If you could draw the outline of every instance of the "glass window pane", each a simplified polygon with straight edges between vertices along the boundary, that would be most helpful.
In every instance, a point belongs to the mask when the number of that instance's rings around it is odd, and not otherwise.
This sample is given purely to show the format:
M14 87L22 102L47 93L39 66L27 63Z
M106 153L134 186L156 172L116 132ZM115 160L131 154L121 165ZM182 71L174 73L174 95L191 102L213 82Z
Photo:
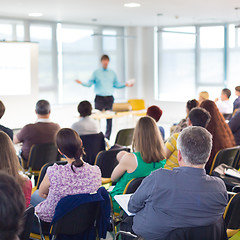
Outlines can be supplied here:
M51 53L41 53L40 51L39 56L39 60L38 58L39 64L39 76L38 74L39 80L39 87L46 87L53 86L54 80L53 82L52 70L53 66L52 65L52 57Z
M115 51L117 48L117 37L113 35L117 35L117 31L115 30L103 30L103 35L108 35L104 37L103 38L103 49L104 53L106 51Z
M235 26L234 24L230 24L229 27L229 47L231 48L235 48L236 46L236 33L235 35L236 31Z
M69 51L73 52L84 51L82 52L93 51L94 49L94 37L92 36L94 33L93 29L77 28L71 27L64 25L63 25L61 29L60 36L62 43L62 47L63 51Z
M40 43L39 44L39 51L51 51L52 49L52 28L51 26L43 25L31 25L30 28L30 37L31 41Z
M235 49L231 49L229 53L229 68L228 83L228 87L233 89L237 86L240 85L239 77L240 75L240 70L239 66L240 60L240 50Z
M16 36L18 41L24 41L24 28L23 24L17 24L16 27Z
M224 46L224 27L222 26L212 26L210 27L201 27L200 30L200 47L203 48L223 48Z
M13 33L12 26L11 24L0 24L0 40L3 41L9 41L13 40L12 33Z

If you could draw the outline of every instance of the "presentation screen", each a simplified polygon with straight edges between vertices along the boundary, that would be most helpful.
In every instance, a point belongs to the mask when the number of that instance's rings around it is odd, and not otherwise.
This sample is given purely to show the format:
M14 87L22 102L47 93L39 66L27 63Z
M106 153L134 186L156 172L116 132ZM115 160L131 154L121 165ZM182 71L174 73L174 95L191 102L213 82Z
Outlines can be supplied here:
M12 43L8 43L2 42L0 45L0 96L19 95L31 95L31 48L30 44Z

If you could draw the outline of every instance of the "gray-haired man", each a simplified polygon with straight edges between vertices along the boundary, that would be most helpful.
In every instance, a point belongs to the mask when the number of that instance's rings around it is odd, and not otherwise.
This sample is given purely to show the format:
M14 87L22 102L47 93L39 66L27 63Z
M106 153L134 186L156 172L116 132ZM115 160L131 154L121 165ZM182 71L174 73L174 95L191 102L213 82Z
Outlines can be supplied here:
M228 198L226 188L222 180L218 178L207 175L204 168L210 154L212 146L212 135L203 127L188 127L181 132L177 141L178 145L178 157L179 167L172 170L162 169L154 171L151 175L144 179L142 183L130 200L128 207L129 211L136 214L133 220L133 230L137 235L141 235L145 239L151 240L156 239L160 240L166 238L169 232L177 228L204 226L214 223L222 217L225 208L227 204Z

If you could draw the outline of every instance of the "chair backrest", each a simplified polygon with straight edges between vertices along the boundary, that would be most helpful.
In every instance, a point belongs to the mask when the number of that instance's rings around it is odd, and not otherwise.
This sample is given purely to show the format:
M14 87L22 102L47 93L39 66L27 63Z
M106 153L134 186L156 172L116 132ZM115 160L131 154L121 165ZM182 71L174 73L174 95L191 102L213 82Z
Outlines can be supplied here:
M130 180L126 186L124 191L123 194L130 194L134 193L141 184L143 180L146 177L142 177L133 179L131 181Z
M86 155L83 156L84 161L92 165L93 165L96 157L99 152L105 150L105 143L104 136L102 132L101 132L97 134L82 135L80 136L82 140Z
M31 168L32 171L40 171L43 165L47 163L59 161L61 156L55 144L53 143L45 143L43 144L36 144L32 146L30 152L28 162L28 168Z
M32 229L32 225L34 217L34 207L32 206L30 206L25 210L24 215L22 220L23 222L23 230L19 237L20 240L29 240L30 234Z
M67 164L67 161L55 161L57 162L48 163L43 166L40 171L38 179L36 186L37 186L37 189L39 189L39 187L46 173L48 167L54 165L55 163L59 165L63 165Z
M117 144L121 146L129 146L133 143L132 142L134 130L134 128L131 128L127 129L123 129L118 132L115 140L115 144Z
M238 193L232 197L229 202L225 210L224 214L224 218L227 229L239 229L240 227L240 193Z
M226 240L228 239L224 222L222 218L221 218L213 224L206 226L194 227L182 228L178 228L170 232L166 239L169 240L218 240Z
M120 149L116 149L105 151L101 151L97 156L95 161L95 165L99 166L100 170L101 168L102 177L105 178L110 178L113 170L118 164L116 157L119 152L124 150L130 152L130 149L126 148L118 148Z
M140 110L144 110L145 108L145 103L144 99L129 99L128 102L132 106L132 110L135 111Z
M239 156L239 152L240 148L238 145L237 147L229 148L228 148L221 150L216 154L212 163L211 169L209 174L211 175L213 170L218 166L223 163L234 168L236 168L238 163Z
M54 235L62 234L71 235L76 235L84 232L87 231L93 227L95 222L96 221L100 211L100 202L89 202L78 206L58 220L57 222L53 224L51 234ZM57 212L57 207L56 210Z

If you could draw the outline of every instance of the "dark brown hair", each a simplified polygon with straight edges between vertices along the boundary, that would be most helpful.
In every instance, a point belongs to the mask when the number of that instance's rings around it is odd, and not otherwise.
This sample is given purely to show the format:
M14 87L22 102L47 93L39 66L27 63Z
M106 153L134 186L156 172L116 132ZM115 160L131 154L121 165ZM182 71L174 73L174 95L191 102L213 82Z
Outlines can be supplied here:
M229 99L231 95L231 91L227 88L224 88L222 91Z
M101 61L106 60L110 61L110 59L108 55L102 55L101 60Z
M80 167L84 165L83 164L82 156L85 154L81 138L80 137L75 131L69 128L64 128L60 130L59 131L56 136L56 143L59 150L65 155L69 158L72 158L76 160L73 162L71 167L74 172L73 165L76 167Z
M189 114L189 118L192 124L192 126L200 126L206 128L211 119L211 117L210 113L206 110L200 107L196 107L191 110Z
M78 111L81 117L83 117L90 116L92 112L92 106L90 102L88 101L81 101L78 106Z
M236 86L235 89L236 91L240 92L240 86Z
M189 100L186 105L186 106L190 112L193 108L194 108L199 106L199 102L195 99L191 99L193 100Z
M25 200L24 195L20 186L13 177L7 174L0 170L0 227L0 240L12 240L16 239L22 229L22 218L24 213L25 207Z
M231 130L225 120L223 116L219 111L216 105L213 101L209 100L206 100L202 102L200 106L209 112L211 116L211 119L206 129L212 134L213 138L213 145L211 153L209 160L206 165L206 170L209 171L211 167L211 165L215 155L218 151L223 149L232 147L236 145L234 137Z
M5 112L5 107L2 101L0 99L0 119L1 119Z

